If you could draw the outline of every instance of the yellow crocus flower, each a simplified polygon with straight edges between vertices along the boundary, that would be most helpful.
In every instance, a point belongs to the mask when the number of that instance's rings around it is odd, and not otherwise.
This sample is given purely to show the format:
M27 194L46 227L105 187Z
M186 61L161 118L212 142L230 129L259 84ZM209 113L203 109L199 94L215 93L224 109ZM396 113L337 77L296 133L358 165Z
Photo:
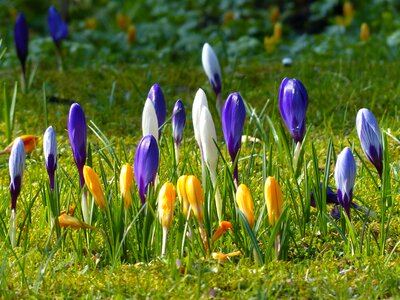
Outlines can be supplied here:
M266 179L264 190L264 193L268 214L269 221L271 225L275 225L282 213L283 207L283 198L281 189L278 183L274 177L271 176Z
M195 216L199 223L203 224L203 216L204 196L203 191L200 182L197 177L193 175L189 175L187 178L185 186L186 186L186 194L192 210Z
M132 166L128 163L126 163L122 166L120 176L120 189L121 195L124 201L124 205L125 209L128 209L131 205L131 191L133 183L133 170Z
M158 197L158 209L159 219L161 224L163 228L169 228L171 224L173 216L176 196L176 192L175 188L173 184L169 182L166 182L161 188Z
M250 191L246 185L244 184L240 184L237 190L236 195L236 201L240 211L244 214L251 228L254 226L254 211L253 200Z
M186 190L186 181L188 177L187 175L183 175L179 177L177 183L177 191L179 200L182 205L182 211L185 218L185 220L188 216L188 215L190 204L187 197Z
M91 167L85 165L83 169L83 173L85 182L97 205L103 210L105 210L106 206L106 202L102 187L98 176L95 172Z

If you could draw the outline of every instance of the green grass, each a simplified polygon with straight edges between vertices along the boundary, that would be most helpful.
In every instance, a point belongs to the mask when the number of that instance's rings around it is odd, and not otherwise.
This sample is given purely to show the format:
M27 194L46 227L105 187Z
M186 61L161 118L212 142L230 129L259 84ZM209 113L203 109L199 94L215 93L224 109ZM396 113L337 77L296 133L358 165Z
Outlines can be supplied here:
M20 242L15 250L10 249L7 239L8 220L10 215L9 202L7 157L0 157L0 239L0 290L4 298L27 297L50 298L123 298L135 295L139 298L208 298L214 294L222 298L261 298L284 297L323 298L380 298L395 297L399 292L399 248L395 245L399 241L400 217L398 212L399 188L399 143L388 135L387 144L393 205L390 225L384 248L380 248L381 226L381 192L374 184L377 174L362 152L355 128L355 119L358 109L366 107L373 111L382 129L398 137L400 86L397 81L398 69L395 62L375 61L363 57L356 60L318 58L296 62L291 68L285 68L278 63L239 65L232 71L224 73L223 97L237 90L255 113L251 119L248 111L245 126L245 133L262 139L266 144L243 144L239 164L240 180L249 186L253 196L258 230L255 235L265 264L260 266L253 262L252 242L236 211L229 182L229 159L215 108L212 109L221 151L227 164L220 160L219 186L225 202L225 218L233 223L234 231L212 245L212 251L231 252L239 249L244 254L222 264L205 257L196 227L192 222L193 244L185 240L184 255L180 253L184 222L177 200L174 222L169 234L166 259L161 259L161 230L157 220L151 226L155 243L150 241L144 248L134 243L141 241L139 202L135 187L130 220L138 219L128 237L122 261L111 259L101 232L114 229L95 208L94 224L98 229L90 231L63 230L59 240L51 233L43 193L47 177L40 147L28 157L22 192L17 205ZM180 172L194 174L201 178L200 156L194 137L191 118L191 105L196 91L200 86L206 90L211 107L213 95L199 62L195 60L183 65L118 66L95 69L68 68L62 73L40 65L27 94L17 93L13 137L25 134L42 135L46 129L45 120L56 129L60 157L58 174L61 188L61 210L67 209L69 203L77 203L77 215L80 220L78 176L73 163L66 126L70 101L78 101L84 109L89 127L95 124L109 141L100 140L92 130L88 130L88 141L92 150L92 163L115 207L120 199L116 183L120 164L127 161L132 164L135 151L141 136L141 113L149 89L155 81L163 88L169 114L178 97L185 103L188 116L181 156ZM353 146L358 153L356 185L354 189L355 201L373 210L379 217L366 220L363 214L353 214L354 235L353 248L358 250L352 255L351 244L342 239L342 231L351 240L351 233L343 218L337 222L326 219L329 210L308 209L307 200L311 190L325 177L330 186L334 186L333 169L336 156L344 146ZM307 88L310 100L307 115L308 132L304 147L304 165L297 171L290 168L291 139L280 118L277 103L277 95L280 82L285 76L299 78ZM273 247L270 238L275 229L268 224L263 195L263 179L270 175L277 177L283 190L286 212L282 221L287 239L287 252L283 260L275 261L270 251ZM160 183L170 180L176 182L171 143L171 125L166 124L161 142ZM8 70L0 72L10 98L19 70ZM206 230L210 233L218 226L216 215L211 209L206 215ZM43 105L43 87L48 100L52 95L61 100ZM330 136L333 143L330 163L326 163ZM7 129L3 119L0 130L5 138ZM207 199L212 198L213 190L205 189ZM8 145L4 137L3 146Z

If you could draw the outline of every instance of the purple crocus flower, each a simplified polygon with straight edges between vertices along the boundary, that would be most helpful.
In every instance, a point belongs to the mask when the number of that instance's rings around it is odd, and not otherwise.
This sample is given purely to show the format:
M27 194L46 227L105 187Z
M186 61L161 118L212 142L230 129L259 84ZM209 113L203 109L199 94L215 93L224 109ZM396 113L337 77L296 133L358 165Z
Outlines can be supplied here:
M306 112L308 104L308 95L306 90L302 83L299 80L295 79L284 78L280 85L279 96L279 103L280 113L284 122L286 126L289 130L293 138L296 143L300 142L301 143L304 137L305 133L305 122Z
M342 206L346 212L350 219L350 207L352 203L352 194L355 181L356 173L356 166L353 155L349 147L345 147L342 151L337 158L334 175L337 189L337 198L339 202Z
M73 103L70 108L68 119L68 131L69 139L73 154L76 165L79 173L80 179L80 187L82 188L85 183L83 175L83 168L85 164L86 160L86 153L87 133L87 129L85 115L83 110L78 103Z
M203 46L202 55L202 62L204 70L214 91L217 96L220 95L222 87L222 80L220 67L217 56L216 55L212 47L207 43L206 42Z
M161 137L161 128L164 123L165 123L166 115L166 105L164 95L161 88L158 84L154 84L151 88L149 92L148 97L152 102L154 106L156 113L158 122L158 126L159 130L158 131L159 135L158 139L162 138Z
M246 113L244 103L240 94L235 92L229 95L225 103L222 113L222 127L225 139L232 162L235 163L236 157L238 152L241 145L241 138L243 131L244 124ZM238 168L236 163L234 167L234 177L236 182L238 183Z
M185 126L186 122L186 118L185 109L183 104L181 100L177 100L174 106L172 114L172 127L174 142L179 146L181 143Z
M335 204L335 205L339 204L337 197L337 194L328 186L327 185L326 194L326 204ZM311 195L310 204L312 207L316 207L316 203L314 193L312 190ZM322 183L320 183L320 191L322 191Z
M17 55L20 61L22 68L23 74L25 74L26 62L26 61L28 54L28 50L29 34L28 25L23 13L19 11L19 13L16 20L14 28L14 37Z
M68 34L68 28L66 23L61 17L58 13L54 6L50 6L48 13L48 25L51 36L58 49L59 48L62 40L67 38Z
M146 196L149 184L154 183L159 165L159 150L157 141L153 135L146 135L140 141L135 154L134 165L134 172L139 191L139 195L143 205L146 201Z
M376 119L372 112L365 108L363 108L358 111L356 119L356 127L363 151L369 160L376 168L378 172L380 177L382 177L383 163L383 150L382 146L380 129Z
M11 151L9 161L10 186L11 202L11 208L14 212L16 209L16 205L17 199L20 193L22 184L22 179L25 167L25 158L26 156L25 151L24 144L21 138L17 138L14 142Z
M54 188L54 179L55 171L57 167L57 149L56 136L54 130L52 126L51 126L49 127L48 127L44 134L43 143L43 151L45 160L45 164L49 177L50 183L50 187L53 192Z

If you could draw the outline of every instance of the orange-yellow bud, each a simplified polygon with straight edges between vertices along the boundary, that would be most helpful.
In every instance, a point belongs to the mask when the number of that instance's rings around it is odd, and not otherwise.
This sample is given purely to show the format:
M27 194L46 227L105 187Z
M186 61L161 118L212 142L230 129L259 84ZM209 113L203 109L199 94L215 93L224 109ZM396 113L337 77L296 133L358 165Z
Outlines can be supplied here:
M242 253L240 251L236 251L234 252L233 252L225 254L221 252L213 252L212 254L212 258L215 260L221 261L222 262L229 258L230 257L238 256Z
M94 18L87 18L85 21L85 28L88 29L92 29L92 30L97 28L97 20Z
M274 28L273 37L276 41L278 43L280 40L282 36L282 27L281 23L278 22L274 24Z
M32 152L36 147L39 139L39 137L34 135L23 135L19 137L22 139L24 145L25 153L28 154ZM0 151L0 154L11 153L11 151L13 144L15 140L9 144L4 150Z
M161 188L158 197L158 209L159 219L162 226L162 227L169 228L171 224L173 216L176 194L175 188L173 184L169 182L166 182Z
M267 179L265 183L264 194L267 208L268 212L269 221L271 225L275 225L281 215L283 208L283 198L281 189L278 183L275 178L270 176Z
M106 206L106 202L102 187L98 176L95 172L91 167L85 165L83 171L84 178L86 185L88 189L92 195L97 205L103 210L105 210Z
M236 195L236 199L239 209L245 216L251 228L254 226L254 209L252 197L250 191L246 185L244 184L240 184L237 190Z
M368 24L364 22L365 23L362 23L360 30L360 40L364 42L367 42L369 40L370 36L370 30Z
M128 26L130 22L130 18L126 15L121 13L118 13L116 17L117 24L119 28L123 30L127 29Z
M217 240L228 230L232 230L233 228L231 222L227 221L221 221L218 228L215 232L212 237L212 240L213 242Z
M280 10L278 6L272 6L271 11L271 21L274 25L277 21L278 22L280 15Z
M183 175L179 177L177 183L177 191L179 200L182 205L182 211L185 218L185 220L188 216L188 213L190 205L190 204L187 197L186 190L186 181L188 177L187 175Z
M227 24L234 20L235 18L233 11L229 10L230 11L226 11L223 16L223 24Z
M128 163L126 163L122 166L120 176L120 189L121 195L124 201L124 205L125 209L128 209L131 205L131 191L133 183L133 170L132 166Z
M199 223L203 223L203 212L204 200L204 196L200 181L199 181L197 177L193 175L189 175L186 180L186 194L192 210L195 216Z
M127 35L128 43L131 44L135 43L136 39L136 27L134 25L130 25L127 31Z
M58 217L58 219L60 227L70 227L74 229L92 229L93 227L83 222L72 216L65 214L63 214Z
M353 18L354 14L354 10L353 6L351 2L346 1L343 5L343 16L346 18Z

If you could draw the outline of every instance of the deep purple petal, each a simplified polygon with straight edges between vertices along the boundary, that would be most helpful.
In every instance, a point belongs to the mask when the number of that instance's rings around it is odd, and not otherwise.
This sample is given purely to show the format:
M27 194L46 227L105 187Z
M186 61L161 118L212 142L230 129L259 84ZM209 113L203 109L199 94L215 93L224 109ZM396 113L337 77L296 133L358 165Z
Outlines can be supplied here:
M158 122L159 132L159 138L161 138L161 128L164 123L165 123L166 117L166 105L164 95L161 88L158 84L154 84L151 88L149 92L148 97L153 103L156 113Z
M17 199L20 193L22 184L22 177L18 175L11 180L10 185L11 203L11 207L14 211L16 208Z
M186 118L185 109L183 104L181 100L177 100L174 106L172 114L172 122L173 136L175 144L180 145L182 140L184 130L186 122Z
M17 17L14 29L14 38L17 54L18 57L24 70L25 70L25 65L28 54L28 53L29 31L27 22L22 12L19 12L18 16Z
M50 33L50 34L54 42L54 43L58 45L61 41L62 40L67 38L68 34L68 27L67 25L62 19L58 13L54 6L50 6L48 13L48 25Z

